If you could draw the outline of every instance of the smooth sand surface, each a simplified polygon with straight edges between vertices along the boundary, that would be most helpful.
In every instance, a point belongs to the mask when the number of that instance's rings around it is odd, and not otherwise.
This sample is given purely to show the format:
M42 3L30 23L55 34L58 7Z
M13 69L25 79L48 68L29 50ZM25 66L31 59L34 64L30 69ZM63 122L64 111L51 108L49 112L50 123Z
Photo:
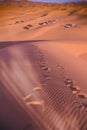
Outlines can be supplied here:
M3 89L2 94L5 97L9 97L3 91L8 91L16 100L19 105L18 108L25 111L21 118L21 122L22 123L18 122L19 127L14 127L17 123L14 119L11 125L9 121L8 123L10 127L9 129L18 130L34 130L86 130L87 128L87 34L87 28L86 19L81 19L83 11L85 15L85 8L82 8L81 5L76 7L80 10L73 15L70 14L74 8L74 6L64 5L60 6L48 4L44 5L39 3L40 4L31 3L30 5L26 4L21 6L17 5L9 7L10 6L6 7L6 10L2 10L0 25L0 77L1 85ZM22 124L23 116L27 119L25 113L32 119L30 125L28 121L26 126L26 120ZM2 103L2 113L6 113L5 104ZM70 28L65 27L66 24L75 24L75 26ZM3 124L7 121L3 119ZM12 118L8 115L9 120ZM12 114L13 107L11 112ZM4 117L4 114L1 115Z

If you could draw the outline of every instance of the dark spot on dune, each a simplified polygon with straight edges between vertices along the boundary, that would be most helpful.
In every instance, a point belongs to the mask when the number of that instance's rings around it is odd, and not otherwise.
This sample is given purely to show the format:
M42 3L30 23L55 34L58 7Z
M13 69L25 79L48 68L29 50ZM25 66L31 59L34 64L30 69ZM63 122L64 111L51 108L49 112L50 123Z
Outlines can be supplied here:
M40 16L42 17L49 15L46 13L42 15Z
M24 28L24 29L28 30L30 28L26 26L22 28Z
M34 26L30 24L27 25L23 28L28 30L32 27Z
M21 21L22 24L24 21Z
M19 22L20 21L16 21L15 24L18 24Z
M27 27L33 27L33 25L29 24L28 23Z

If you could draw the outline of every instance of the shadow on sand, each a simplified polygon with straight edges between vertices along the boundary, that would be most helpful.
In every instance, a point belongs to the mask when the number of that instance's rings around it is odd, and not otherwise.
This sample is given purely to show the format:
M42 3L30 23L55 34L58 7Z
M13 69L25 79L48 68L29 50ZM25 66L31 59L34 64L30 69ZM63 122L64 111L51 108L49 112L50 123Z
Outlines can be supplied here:
M30 41L14 41L0 42L0 124L0 130L39 130L38 125L35 124L35 123L22 107L21 107L19 103L17 103L14 97L10 93L6 87L9 86L10 90L15 89L21 93L22 95L23 93L20 87L24 85L22 83L21 85L20 79L25 84L29 82L27 79L29 79L29 76L31 76L29 65L29 55L34 53L33 48L31 43L39 42L43 42L43 40L34 40ZM19 68L16 76L15 73L13 71L17 70L16 68L17 66ZM18 76L21 71L22 74L23 72L22 79L21 76L17 77ZM23 81L23 76L24 78L25 76L26 81L27 82ZM12 66L13 68L13 69L11 68ZM28 73L29 70L29 75ZM15 65L16 62L16 66ZM28 63L28 67L27 65ZM19 69L20 71L19 73ZM18 83L19 81L19 85Z
M2 42L4 41L0 42L0 49L6 47L15 45L20 44L24 44L29 43L29 44L37 42L43 42L48 40L31 40L29 41L8 41Z

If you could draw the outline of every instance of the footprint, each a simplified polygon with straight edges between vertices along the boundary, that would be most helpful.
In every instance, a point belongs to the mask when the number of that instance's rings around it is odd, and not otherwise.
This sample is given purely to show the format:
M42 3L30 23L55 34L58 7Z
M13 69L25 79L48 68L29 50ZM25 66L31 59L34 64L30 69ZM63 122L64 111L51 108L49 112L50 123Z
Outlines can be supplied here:
M45 66L41 68L45 71L50 71L52 69L50 68Z
M80 89L79 87L80 86L72 85L68 87L73 91L78 91L79 93Z
M32 27L34 26L30 24L28 25L27 25L24 27L23 28L28 30Z
M43 22L38 24L41 26L44 26L48 24L48 22Z
M63 71L60 75L63 77L64 75Z
M33 27L33 25L29 24L25 26L29 27Z
M78 91L75 90L71 92L74 94L78 94Z
M66 79L65 82L66 86L68 84L75 84L75 81L74 81L70 79Z
M29 30L30 28L26 26L22 28L25 28L23 29Z
M78 93L78 96L81 98L87 98L87 94L83 93L79 92L81 93Z

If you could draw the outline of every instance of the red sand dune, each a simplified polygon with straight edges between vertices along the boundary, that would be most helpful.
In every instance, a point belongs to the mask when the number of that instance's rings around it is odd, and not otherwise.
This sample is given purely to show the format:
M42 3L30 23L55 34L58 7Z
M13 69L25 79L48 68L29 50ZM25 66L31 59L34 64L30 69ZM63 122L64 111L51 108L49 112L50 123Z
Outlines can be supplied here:
M87 130L87 79L86 81L87 73L87 38L86 36L87 32L87 28L84 20L78 20L77 15L72 16L68 16L69 11L72 10L73 6L65 8L65 4L59 7L59 10L56 4L53 8L49 3L46 8L42 3L42 7L37 7L29 9L29 5L25 5L22 7L14 7L18 9L16 10L10 7L8 7L7 11L2 12L6 15L1 17L0 30L0 82L1 90L0 95L1 103L0 105L1 109L0 113L1 117L0 120L1 122L0 127L5 130L52 130ZM64 27L68 23L72 24L75 23L75 27L68 28ZM78 13L82 13L81 9ZM3 123L5 126L4 128Z

